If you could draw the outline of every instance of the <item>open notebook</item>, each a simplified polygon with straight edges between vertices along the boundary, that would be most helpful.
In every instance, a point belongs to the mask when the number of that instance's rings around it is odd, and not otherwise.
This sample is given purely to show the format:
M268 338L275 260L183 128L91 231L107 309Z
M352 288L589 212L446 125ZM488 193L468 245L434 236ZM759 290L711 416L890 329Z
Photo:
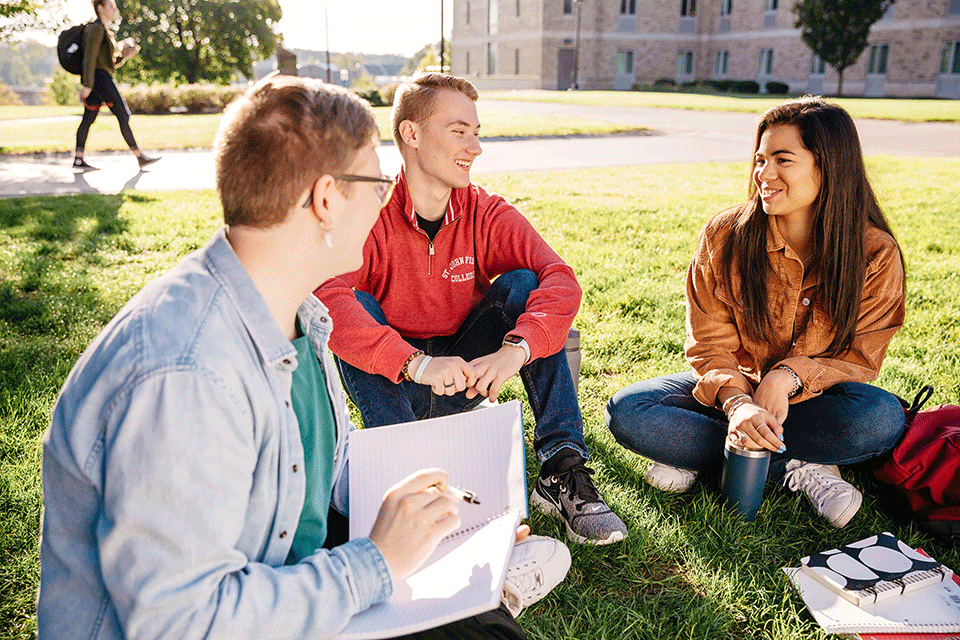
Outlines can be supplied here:
M527 516L523 431L520 402L514 401L490 408L445 417L352 432L350 436L350 539L368 535L375 520L384 494L388 488L411 473L430 466L446 469L450 484L476 492L481 504L459 503L461 528L448 536L418 571L397 585L389 599L355 616L337 637L346 640L394 637L427 629L492 610L498 606L519 520Z

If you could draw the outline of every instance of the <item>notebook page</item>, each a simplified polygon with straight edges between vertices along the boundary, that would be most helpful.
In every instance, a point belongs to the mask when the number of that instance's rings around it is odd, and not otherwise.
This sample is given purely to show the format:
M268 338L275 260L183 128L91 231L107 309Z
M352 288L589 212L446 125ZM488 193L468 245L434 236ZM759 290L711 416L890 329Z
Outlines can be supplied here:
M481 504L458 503L462 532L471 530L480 524L511 509L517 510L523 518L527 516L522 421L520 402L513 401L490 408L405 424L358 430L351 433L349 442L350 462L350 539L369 535L387 489L410 474L423 468L438 467L447 470L450 484L476 492Z
M492 610L499 605L503 583L514 542L519 516L515 511L510 511L470 534L441 545L421 569L396 586L391 598L355 616L338 636L338 640L362 640L380 638L392 638L432 628Z

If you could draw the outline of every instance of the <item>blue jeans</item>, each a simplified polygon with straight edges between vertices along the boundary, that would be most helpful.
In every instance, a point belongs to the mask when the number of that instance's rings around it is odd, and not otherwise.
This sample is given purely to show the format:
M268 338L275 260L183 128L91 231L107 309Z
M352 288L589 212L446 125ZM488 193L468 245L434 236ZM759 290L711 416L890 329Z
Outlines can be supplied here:
M619 391L609 402L605 414L605 423L621 445L656 462L700 472L720 470L723 460L724 441L729 423L719 408L701 405L692 395L696 382L692 371L663 376L639 382ZM778 482L783 478L787 461L794 459L830 465L850 464L877 456L895 446L904 426L904 411L896 397L882 389L861 383L840 383L824 391L821 395L790 406L788 416L783 425L785 453L772 453L768 480Z
M525 310L528 297L538 286L536 274L528 270L518 270L499 275L455 335L420 339L404 336L408 343L432 356L458 356L467 361L496 352L502 345L503 338L515 327L518 318ZM571 448L587 460L588 453L583 434L582 418L565 351L561 349L555 354L533 360L519 370L536 422L533 447L541 463L563 448ZM360 412L366 427L375 427L459 413L474 407L484 400L483 395L468 399L465 391L451 396L433 394L430 386L404 380L398 384L383 376L366 372L336 357L336 362L346 391ZM356 298L377 322L383 325L389 324L378 301L368 293L357 291Z

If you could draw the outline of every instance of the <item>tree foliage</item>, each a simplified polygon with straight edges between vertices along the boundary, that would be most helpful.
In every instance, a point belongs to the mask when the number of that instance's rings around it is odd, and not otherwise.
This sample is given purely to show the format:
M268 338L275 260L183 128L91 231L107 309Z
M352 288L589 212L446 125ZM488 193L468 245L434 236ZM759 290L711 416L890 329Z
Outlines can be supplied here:
M59 13L62 6L62 0L0 0L0 41L14 41L25 31L29 29L52 30L61 25L63 21Z
M140 54L119 69L124 80L149 82L162 81L228 83L239 73L251 79L253 61L272 56L282 39L274 30L282 14L278 0L126 0L121 7L123 20L118 31L120 37L132 37L141 47Z
M797 0L794 10L797 16L796 27L800 28L803 41L825 62L836 70L839 77L838 94L842 94L843 75L845 69L854 64L868 44L869 31L873 24L881 18L896 0Z

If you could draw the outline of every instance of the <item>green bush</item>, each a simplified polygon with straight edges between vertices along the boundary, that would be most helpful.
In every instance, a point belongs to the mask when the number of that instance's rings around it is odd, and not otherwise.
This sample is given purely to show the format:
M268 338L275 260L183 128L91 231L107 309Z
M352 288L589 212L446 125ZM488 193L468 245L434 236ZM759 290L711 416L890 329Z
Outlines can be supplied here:
M768 94L773 94L778 95L787 94L789 90L789 86L785 83L777 81L771 81L766 83L765 87Z
M69 106L67 105L79 104L78 88L79 84L78 76L69 73L62 69L58 68L53 74L47 88L47 93L50 101L58 105Z
M759 83L752 80L731 80L730 82L729 91L736 93L742 93L755 94L759 93Z
M400 84L394 83L395 84L385 85L379 89L379 93L384 106L392 106L396 92Z
M219 112L235 97L246 90L246 86L233 86L189 84L185 85L137 85L123 92L131 112L138 114L160 114L172 112L209 113Z
M383 100L378 89L374 87L375 88L361 89L356 89L355 91L358 96L366 100L374 107L387 106Z
M23 106L23 103L19 96L15 93L9 85L0 82L0 105L7 106Z

